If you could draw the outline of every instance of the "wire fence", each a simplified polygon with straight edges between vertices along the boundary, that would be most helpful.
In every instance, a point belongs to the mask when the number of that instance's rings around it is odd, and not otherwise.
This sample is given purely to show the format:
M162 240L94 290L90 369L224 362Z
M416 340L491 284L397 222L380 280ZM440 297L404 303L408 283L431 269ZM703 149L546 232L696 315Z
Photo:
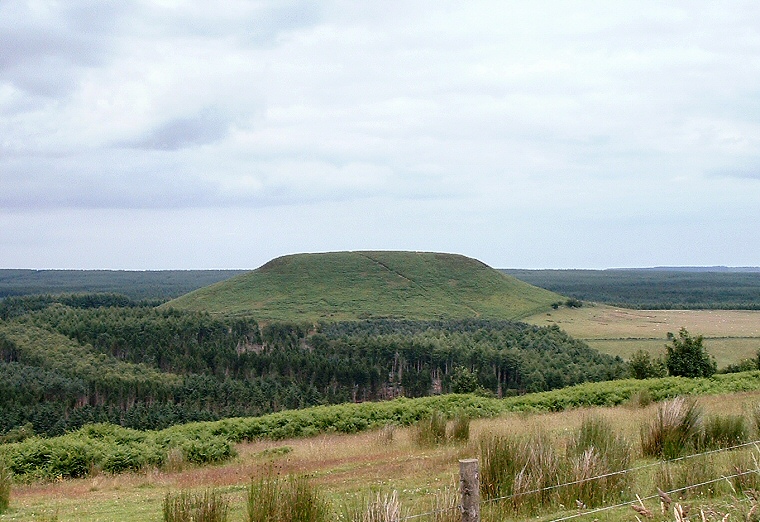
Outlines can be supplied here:
M753 441L665 460L652 462L638 466L581 479L495 498L491 498L481 501L481 506L509 500L519 497L531 495L587 483L615 476L622 475L668 464L673 464L691 459L704 457L750 447L754 447L760 451L760 440ZM659 492L653 495L642 497L614 504L591 509L579 509L577 513L550 520L546 522L561 522L630 506L652 499L662 498ZM665 491L666 496L734 479L753 474L760 474L760 464L755 460L756 467L752 469L741 471L728 475L724 474L716 478ZM400 522L421 519L427 517L433 517L454 511L462 511L462 505L460 504L398 518Z
M638 497L634 500L631 500L617 504L578 512L578 513L554 519L548 522L560 522L594 514L633 505L642 501L662 498L660 493L644 497ZM669 495L693 489L728 480L742 476L755 473L760 473L760 468L748 470L734 474L721 476L721 477L671 490L663 492Z

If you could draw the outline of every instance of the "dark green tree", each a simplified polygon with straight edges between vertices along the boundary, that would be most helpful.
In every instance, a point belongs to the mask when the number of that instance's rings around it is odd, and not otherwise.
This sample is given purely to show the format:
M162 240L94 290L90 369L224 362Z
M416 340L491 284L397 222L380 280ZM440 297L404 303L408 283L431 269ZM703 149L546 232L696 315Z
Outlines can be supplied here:
M640 379L663 377L667 374L667 370L664 363L660 357L653 359L650 353L644 350L639 350L633 354L628 362L628 368L630 373L633 378Z
M667 333L671 343L666 346L666 365L669 375L673 376L696 377L710 377L717 371L717 365L713 357L708 354L703 345L703 336L692 337L685 328L681 328L677 337L671 333Z
M478 376L466 367L457 365L453 368L451 379L451 391L454 393L470 393L475 392L478 388Z

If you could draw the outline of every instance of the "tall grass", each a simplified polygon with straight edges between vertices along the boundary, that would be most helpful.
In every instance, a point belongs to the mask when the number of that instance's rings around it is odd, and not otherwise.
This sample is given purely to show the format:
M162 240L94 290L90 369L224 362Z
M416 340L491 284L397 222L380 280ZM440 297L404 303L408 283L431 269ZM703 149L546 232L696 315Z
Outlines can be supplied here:
M447 420L445 414L439 411L434 411L427 417L422 419L417 423L415 437L417 444L423 447L430 447L442 444L446 441L447 427Z
M567 447L567 460L570 465L568 480L570 485L561 490L564 503L571 505L575 501L580 501L588 506L597 506L613 498L617 499L630 484L630 477L626 474L614 474L628 468L632 459L632 448L629 442L615 431L607 419L597 416L588 416L583 419L581 426L571 439Z
M12 479L11 472L2 460L0 460L0 515L8 509L10 502L11 485Z
M523 453L525 457L524 464L515 479L513 490L513 501L516 511L534 513L543 505L554 504L559 500L558 491L554 486L565 482L563 470L564 459L553 439L542 430L534 433L527 439L523 448Z
M401 507L398 498L397 491L394 490L391 494L384 494L378 493L374 499L370 501L355 520L355 522L399 522L401 515Z
M656 417L650 424L641 428L641 446L643 455L668 459L672 459L696 450L699 446L703 427L703 411L694 399L688 399L681 396L658 405Z
M748 441L750 435L749 428L743 415L714 415L707 417L705 422L702 437L700 443L700 449L711 449L731 447L741 444Z
M222 497L220 493L214 490L207 490L202 493L196 494L186 491L182 491L178 493L167 493L163 501L163 522L226 522L230 503Z
M560 483L563 476L561 455L552 439L543 432L535 432L528 437L499 436L481 438L480 449L481 471L481 492L486 499L507 497L514 511L518 513L534 513L540 506L556 502L559 498L553 486Z
M466 415L460 412L454 418L451 424L451 428L449 434L449 439L454 442L458 442L463 443L469 441L470 435L470 425L471 419Z
M452 421L448 423L445 413L438 411L433 411L430 415L421 419L416 425L414 435L414 439L417 444L422 447L432 447L449 442L462 443L469 441L470 433L470 424L471 420L470 416L462 412L457 412Z
M670 461L663 462L655 474L655 482L660 489L669 491L680 490L678 496L685 498L697 496L713 496L725 492L729 481L714 481L715 478L727 473L718 473L719 465L711 455L699 457L691 458L676 462Z
M522 451L520 440L514 435L499 436L495 435L482 436L479 443L480 465L481 493L484 499L493 499L511 495L516 474L522 469Z
M547 505L576 505L576 501L591 507L619 497L628 488L630 479L627 475L614 473L628 468L632 458L632 446L622 437L616 434L608 420L598 417L586 417L579 430L563 441L538 430L524 437L506 436L484 436L480 442L481 476L481 492L486 499L505 498L515 514L534 514Z
M760 463L758 457L760 453L756 447L752 451L734 452L731 457L730 464L730 469L731 475L735 475L731 480L731 485L735 493L739 495L746 494L751 495L760 490Z
M252 479L248 494L247 508L248 522L326 522L332 518L329 505L318 490L312 485L306 477L291 475L284 479L278 476L270 469L257 480Z
M460 494L458 485L453 484L436 492L434 496L429 517L423 520L430 522L461 522L462 518L462 513L460 509Z

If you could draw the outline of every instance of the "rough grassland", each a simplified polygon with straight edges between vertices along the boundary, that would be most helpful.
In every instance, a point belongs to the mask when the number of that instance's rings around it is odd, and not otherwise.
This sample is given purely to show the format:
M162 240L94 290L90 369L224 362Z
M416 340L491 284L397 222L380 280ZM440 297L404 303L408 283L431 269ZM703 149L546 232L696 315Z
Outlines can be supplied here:
M658 405L654 404L643 409L629 405L612 408L578 409L537 414L508 413L495 418L474 421L471 428L471 443L462 445L447 445L431 448L414 445L412 429L396 428L390 438L384 430L345 435L331 433L314 437L274 441L262 440L238 445L238 458L222 465L198 468L190 467L175 471L152 471L123 475L100 474L91 478L15 486L12 493L11 510L0 517L0 521L23 521L50 520L57 513L58 521L161 521L161 500L166 493L187 489L198 491L216 486L231 503L230 521L244 520L246 488L252 476L257 476L272 465L283 475L288 473L307 474L336 506L356 500L371 490L385 492L396 490L409 515L428 512L433 506L434 494L457 482L458 459L478 457L478 439L485 434L517 434L541 432L562 434L575 429L590 415L600 415L610 420L617 431L633 442L638 440L639 428L651 420ZM742 414L752 410L760 400L759 391L699 398L707 413ZM612 520L635 520L633 511L627 507L612 513ZM653 487L635 492L643 496L655 491ZM596 517L585 517L578 520L592 520Z
M586 341L592 348L627 359L640 348L656 355L663 354L668 332L677 332L683 326L694 335L704 335L707 351L716 358L719 368L737 363L743 359L754 358L760 348L760 311L732 310L634 310L602 305L586 305L573 309L563 308L533 315L523 320L540 326L557 325L573 337Z
M459 255L409 252L338 252L319 254L301 254L277 258L254 271L198 290L169 302L163 306L218 313L251 315L260 320L315 321L334 321L374 318L397 318L427 320L446 318L472 318L517 319L548 308L552 303L563 299L558 294L532 286L506 275L476 260Z

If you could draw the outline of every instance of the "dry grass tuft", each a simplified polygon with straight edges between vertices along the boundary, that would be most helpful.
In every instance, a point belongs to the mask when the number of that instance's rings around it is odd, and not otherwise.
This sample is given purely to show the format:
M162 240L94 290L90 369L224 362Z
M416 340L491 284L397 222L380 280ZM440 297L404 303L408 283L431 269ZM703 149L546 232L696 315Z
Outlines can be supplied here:
M220 493L214 490L206 490L202 493L196 494L184 491L175 494L167 493L164 498L163 505L163 522L226 522L229 509L229 502L222 497Z
M698 446L703 424L703 411L694 399L680 397L662 403L658 406L655 418L649 425L642 427L641 434L641 445L643 455L670 459L678 457L692 451Z
M312 485L306 477L291 475L284 479L276 475L270 467L258 480L252 480L249 490L247 506L248 522L327 522L330 518L330 509L328 504L316 487Z
M416 441L419 446L424 447L433 447L442 444L446 441L446 435L447 421L444 414L436 411L429 417L421 419L417 424Z
M401 514L401 509L398 497L397 491L394 490L390 495L387 494L383 495L379 493L373 501L369 503L367 507L361 515L361 520L356 522L399 522Z

